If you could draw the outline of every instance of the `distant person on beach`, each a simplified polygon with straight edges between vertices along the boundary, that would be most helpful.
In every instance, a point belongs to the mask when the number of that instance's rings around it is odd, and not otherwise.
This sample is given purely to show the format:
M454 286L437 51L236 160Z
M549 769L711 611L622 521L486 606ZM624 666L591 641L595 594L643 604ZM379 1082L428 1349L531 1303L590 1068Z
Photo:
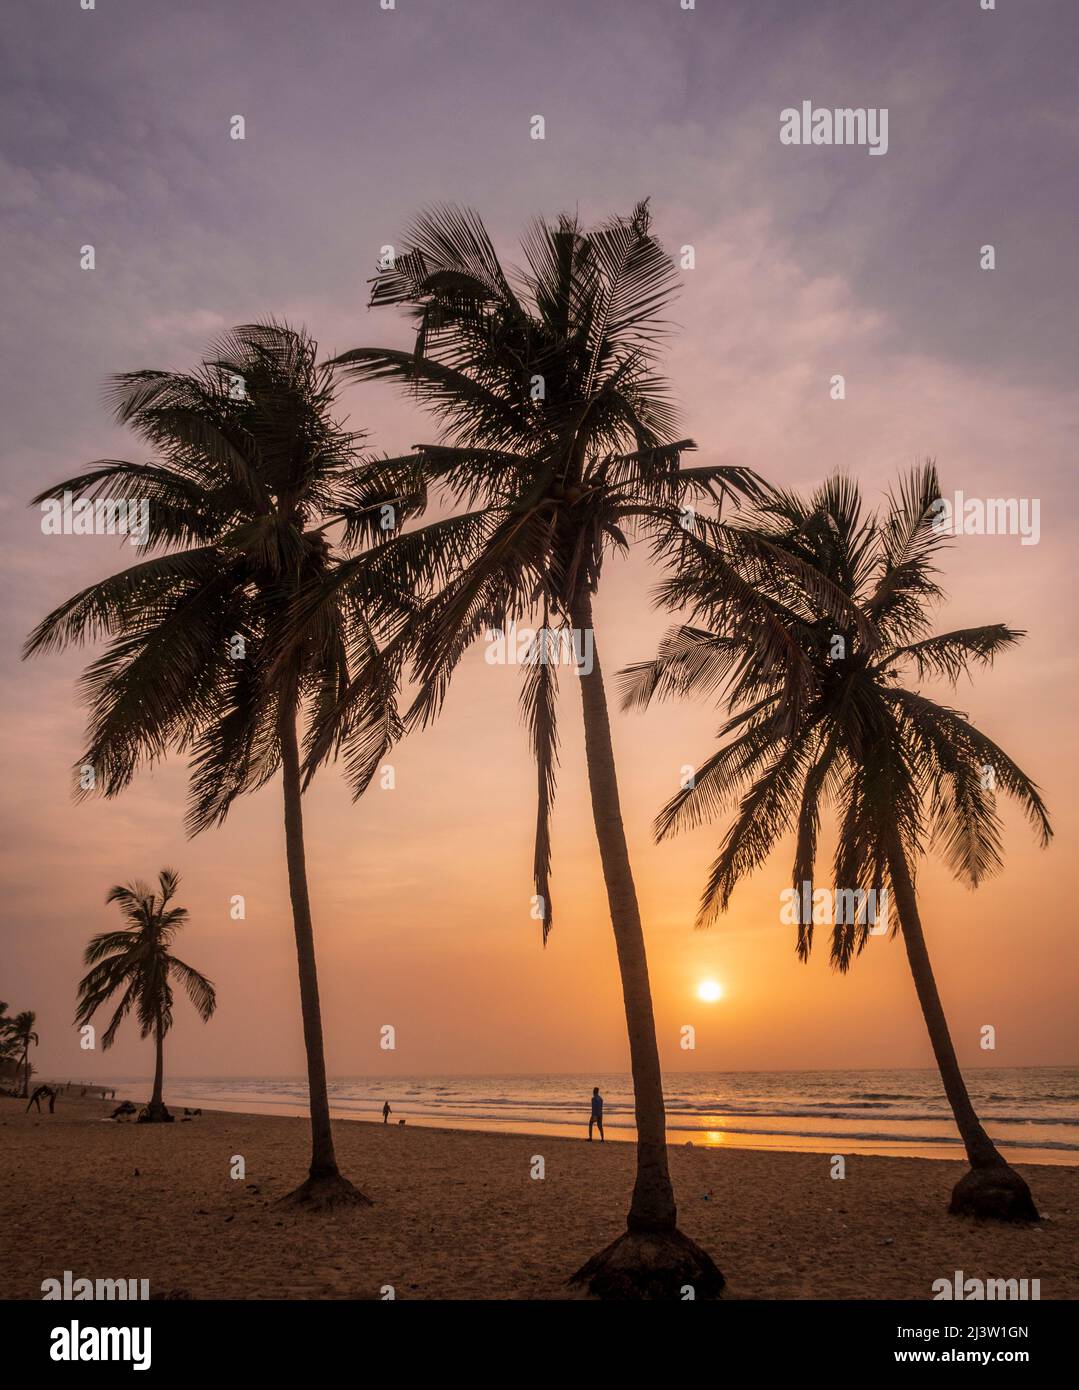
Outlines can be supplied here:
M382 1108L383 1120L384 1124L388 1123L388 1119L391 1112L391 1108L387 1100Z
M593 1090L591 1101L591 1113L589 1123L588 1141L592 1143L593 1133L593 1126L598 1127L601 1142L605 1142L603 1127L603 1099L597 1086Z

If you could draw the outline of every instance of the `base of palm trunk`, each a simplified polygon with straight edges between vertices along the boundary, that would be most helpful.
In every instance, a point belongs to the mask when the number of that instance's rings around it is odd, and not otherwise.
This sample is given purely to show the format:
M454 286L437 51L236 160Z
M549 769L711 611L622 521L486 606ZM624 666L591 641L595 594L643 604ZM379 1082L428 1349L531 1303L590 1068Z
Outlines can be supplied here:
M136 1122L140 1124L163 1123L169 1123L174 1122L174 1118L163 1103L149 1103L139 1114Z
M949 1210L950 1214L1013 1222L1037 1222L1040 1217L1025 1179L1004 1163L982 1168L973 1168L962 1177L953 1190Z
M310 1176L300 1187L280 1198L276 1205L283 1207L298 1208L314 1211L322 1211L348 1207L374 1205L370 1199L339 1173L326 1175Z
M628 1231L591 1259L567 1281L572 1285L583 1285L596 1297L609 1300L664 1300L709 1299L718 1297L725 1283L724 1277L706 1252L675 1228L664 1232Z

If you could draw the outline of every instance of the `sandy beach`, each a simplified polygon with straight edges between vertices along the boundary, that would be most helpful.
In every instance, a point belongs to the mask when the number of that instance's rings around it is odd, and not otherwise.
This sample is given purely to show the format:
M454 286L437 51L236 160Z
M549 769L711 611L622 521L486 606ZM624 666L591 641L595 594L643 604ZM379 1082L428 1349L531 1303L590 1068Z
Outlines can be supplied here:
M308 1129L303 1119L212 1112L164 1127L107 1122L114 1103L61 1096L55 1115L24 1114L24 1102L0 1098L0 1228L4 1233L0 1297L37 1300L44 1278L147 1278L152 1298L181 1293L195 1299L378 1299L389 1284L399 1299L556 1299L568 1296L563 1281L582 1261L620 1232L632 1181L633 1148L628 1144L350 1122L334 1124L341 1169L374 1200L374 1207L326 1217L278 1210L273 1203L306 1175ZM852 1156L843 1181L832 1180L827 1155L679 1147L670 1152L682 1228L711 1252L728 1279L727 1298L931 1299L933 1281L962 1270L967 1276L1039 1279L1042 1300L1079 1298L1079 1168L1020 1165L1047 1219L1039 1227L1007 1228L948 1217L944 1207L961 1166L950 1161ZM243 1180L228 1176L235 1154L246 1160ZM530 1177L535 1154L544 1158L544 1178Z

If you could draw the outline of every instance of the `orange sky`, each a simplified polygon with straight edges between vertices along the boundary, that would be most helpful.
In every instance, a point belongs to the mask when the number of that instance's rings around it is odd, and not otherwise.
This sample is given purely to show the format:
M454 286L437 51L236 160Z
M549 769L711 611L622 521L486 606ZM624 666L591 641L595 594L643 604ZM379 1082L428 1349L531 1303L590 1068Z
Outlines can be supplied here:
M1010 50L1007 16L998 15L995 80L1026 96L1010 112L1034 151L982 147L973 115L952 166L931 122L949 118L963 43L944 44L928 18L885 49L857 25L834 35L808 17L767 35L732 20L702 17L694 42L674 41L645 10L620 32L608 70L594 63L603 34L546 27L525 49L542 106L574 123L542 149L513 145L505 125L521 116L515 86L494 75L480 92L465 37L428 99L422 135L403 111L392 160L382 138L355 145L435 35L404 15L400 54L387 37L355 81L335 83L330 30L291 41L283 10L237 55L219 34L207 50L169 41L170 15L140 19L128 68L103 37L34 34L53 67L37 71L12 219L15 254L2 269L16 335L30 345L4 384L9 463L0 507L10 602L4 617L4 919L0 927L0 998L38 1013L40 1070L63 1078L148 1073L149 1049L126 1024L111 1055L80 1053L70 1024L85 939L120 920L103 902L111 884L177 866L192 920L176 949L217 983L220 1012L206 1028L181 1003L166 1062L174 1075L301 1073L304 1066L277 783L237 805L225 827L190 842L183 837L184 768L174 763L142 777L116 802L71 803L68 768L83 744L75 655L17 664L21 637L55 603L119 562L111 542L42 536L28 496L95 456L142 456L104 417L97 392L108 370L186 365L216 330L269 312L304 322L328 352L404 338L391 317L364 309L364 283L376 254L423 201L454 196L483 210L509 260L527 215L575 207L593 220L653 192L657 231L670 247L695 245L667 365L704 461L747 463L778 483L808 487L837 466L855 472L870 499L919 457L936 456L946 492L1041 498L1041 544L1024 548L1015 537L966 537L947 556L948 627L1003 620L1031 636L954 699L1044 787L1058 837L1047 853L1009 813L1005 872L973 895L931 863L920 874L924 923L961 1059L970 1066L1075 1063L1075 937L1069 879L1076 826L1074 561L1076 400L1059 339L1070 262L1054 260L1054 165L1075 138L1040 111L1055 45L1035 26ZM563 678L562 765L554 834L555 930L545 951L530 912L534 777L516 710L517 673L485 664L478 648L463 665L441 722L396 750L396 790L373 789L354 807L336 771L324 770L306 802L307 846L331 1073L607 1071L627 1064L620 993L584 779L576 678ZM875 938L848 978L831 974L826 948L802 967L777 913L789 872L789 845L737 892L728 919L706 933L692 929L696 903L720 825L655 847L648 826L685 765L711 751L715 714L685 705L614 717L624 810L648 940L661 1052L670 1070L931 1065L901 943ZM776 115L811 86L893 106L889 155L780 148ZM596 607L597 642L606 673L650 655L667 621L648 607L653 575L641 554L611 565ZM390 453L434 433L409 405L371 387L347 392L346 409ZM287 47L305 102L270 112L257 109L258 73ZM252 108L251 141L240 151L210 142L203 113ZM659 66L662 92L629 103L617 79L645 55ZM92 226L101 274L80 279L70 260ZM1007 247L999 272L979 273L976 249L992 231ZM701 1006L694 987L706 975L724 983L724 1001ZM596 73L592 106L579 104L581 65ZM397 1052L379 1050L379 1026L396 1026ZM846 374L847 400L829 400L829 377ZM683 1024L697 1025L696 1052L677 1046ZM978 1029L995 1025L996 1053L980 1051ZM231 895L246 895L246 921L229 920ZM32 121L48 97L57 129Z
M575 678L563 683L563 763L554 840L556 928L545 951L529 914L533 778L516 712L516 672L485 665L477 649L461 672L442 722L396 750L396 789L373 789L354 807L335 772L324 773L307 799L306 825L330 1067L333 1072L616 1070L626 1063L614 954L587 803ZM86 1076L145 1070L148 1056L128 1028L108 1057L79 1053L69 1020L81 946L88 935L114 922L102 899L111 882L173 863L185 875L181 898L193 915L177 949L216 981L222 1006L210 1027L197 1026L182 1004L169 1050L177 1074L275 1074L301 1070L299 1019L276 784L237 806L224 829L187 842L181 828L184 773L177 763L145 776L117 802L68 803L67 760L79 739L66 664L68 676L27 672L13 760L22 791L9 848L4 989L13 1006L38 1008L42 1070ZM779 892L788 882L789 849L739 890L727 920L703 933L692 928L695 903L717 834L706 829L657 847L650 842L649 819L676 784L680 767L709 749L713 719L705 709L682 706L615 718L625 815L647 929L661 1048L668 1068L713 1069L919 1065L930 1060L900 943L876 938L847 979L832 974L824 950L807 967L796 964L790 929L778 925ZM970 1064L1020 1065L1074 1060L1070 975L1075 953L1063 881L1075 811L1064 761L1052 753L1067 737L1067 709L1044 697L1053 662L1048 614L1034 638L962 701L994 736L1042 778L1056 816L1058 841L1047 853L1034 850L1026 826L1009 817L1007 871L975 895L931 864L921 875L925 923L961 1055ZM595 619L607 670L649 652L662 624L646 607L647 567L640 556L612 574ZM969 613L1029 622L1008 595L1008 565L971 575ZM727 997L711 1007L696 1002L695 986L705 976L722 981ZM997 1030L997 1053L980 1052L977 1031L986 1022ZM397 1028L397 1052L380 1051L377 1030L386 1022ZM697 1051L679 1049L679 1028L697 1025ZM246 896L246 921L229 920L230 897Z

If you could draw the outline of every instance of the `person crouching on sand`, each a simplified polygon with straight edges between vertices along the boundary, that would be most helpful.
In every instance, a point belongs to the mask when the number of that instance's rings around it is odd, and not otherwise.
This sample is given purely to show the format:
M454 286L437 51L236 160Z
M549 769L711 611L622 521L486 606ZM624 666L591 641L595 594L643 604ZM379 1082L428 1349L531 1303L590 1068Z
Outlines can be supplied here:
M49 1113L54 1113L57 1092L45 1083L37 1087L31 1095L26 1110L28 1114L31 1106L35 1107L38 1113L41 1114L40 1105L41 1100L48 1099Z
M598 1127L601 1142L605 1142L603 1128L603 1099L597 1086L593 1090L591 1101L591 1113L589 1123L588 1141L592 1143L592 1136L593 1126Z

